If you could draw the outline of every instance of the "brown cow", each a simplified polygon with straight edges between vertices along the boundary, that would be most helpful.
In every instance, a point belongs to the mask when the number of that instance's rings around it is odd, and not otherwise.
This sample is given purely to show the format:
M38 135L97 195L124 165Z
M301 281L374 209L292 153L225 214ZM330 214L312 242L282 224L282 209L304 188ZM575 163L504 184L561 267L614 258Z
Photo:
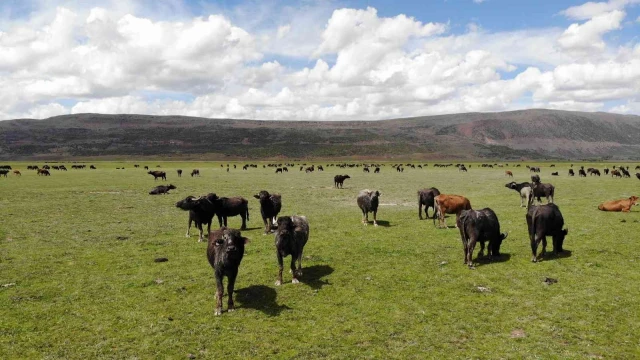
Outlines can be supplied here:
M638 196L632 196L627 199L614 200L605 202L599 205L597 209L604 211L626 212L630 212L631 206L638 205Z
M461 210L471 210L470 201L466 197L458 195L448 195L442 194L437 196L436 196L434 200L435 204L435 210L439 220L439 228L442 223L446 229L447 228L445 218L445 214L456 214L456 228ZM435 216L434 218L434 227L435 225Z
M505 175L511 177L513 177L513 173L510 171L505 171Z
M13 174L17 176L21 176L21 172L18 170L13 170Z

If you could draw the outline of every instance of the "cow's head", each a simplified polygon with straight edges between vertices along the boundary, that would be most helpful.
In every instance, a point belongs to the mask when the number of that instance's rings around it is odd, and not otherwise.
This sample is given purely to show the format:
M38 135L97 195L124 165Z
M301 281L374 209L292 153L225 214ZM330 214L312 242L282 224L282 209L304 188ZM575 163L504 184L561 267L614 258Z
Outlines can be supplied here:
M515 183L517 182L512 182L505 184L505 187L512 189L515 189L517 184Z
M637 196L632 196L628 199L631 201L631 205L636 205L636 206L638 205L638 201L639 197Z
M209 234L209 247L214 246L214 252L220 255L225 259L232 260L242 258L244 251L244 245L250 241L246 238L241 236L240 231L222 226L220 229L213 231Z
M176 189L176 186L172 185L173 184L169 184L168 187L169 190Z
M194 209L199 206L202 200L202 197L189 196L184 199L179 201L176 203L176 207L186 211Z
M270 193L269 195L268 191L262 190L256 195L254 195L254 198L261 200L259 201L264 201L269 199L270 197Z

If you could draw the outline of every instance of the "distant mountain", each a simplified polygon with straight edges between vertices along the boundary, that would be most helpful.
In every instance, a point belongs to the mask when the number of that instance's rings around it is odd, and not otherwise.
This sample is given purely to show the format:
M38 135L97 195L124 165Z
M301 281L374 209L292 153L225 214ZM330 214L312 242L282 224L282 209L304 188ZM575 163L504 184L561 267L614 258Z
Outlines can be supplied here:
M43 120L24 119L0 121L0 160L47 160L77 158L121 158L152 157L191 159L345 158L460 159L469 160L492 159L514 160L523 159L640 159L640 116L534 109L496 113L470 113L375 121L322 122L316 121L266 121L215 119L173 116L80 114L59 116Z

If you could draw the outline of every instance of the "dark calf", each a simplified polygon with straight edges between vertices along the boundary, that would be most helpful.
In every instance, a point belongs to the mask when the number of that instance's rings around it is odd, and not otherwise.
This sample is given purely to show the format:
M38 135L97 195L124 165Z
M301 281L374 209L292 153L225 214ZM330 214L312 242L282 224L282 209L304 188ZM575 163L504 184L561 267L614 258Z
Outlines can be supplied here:
M231 197L229 198L225 197L219 198L214 194L209 194L211 195L214 211L218 219L220 226L227 226L227 218L230 217L240 215L242 219L241 231L246 229L246 223L249 219L248 202L247 200L241 197Z
M178 178L179 176L180 178L182 174L182 170L181 169L177 169Z
M277 215L279 214L282 205L281 198L281 194L271 194L268 192L263 190L253 197L259 200L261 208L261 214L265 228L264 234L269 234L272 230L272 225L275 224Z
M434 208L434 217L436 216L435 211L434 198L441 194L437 188L431 187L433 188L418 190L418 199L419 219L421 220L423 219L422 214L422 208L424 205L424 209L426 218L429 218L428 213L428 207Z
M147 173L153 176L154 176L154 180L157 180L158 178L162 178L162 180L166 180L166 172L162 171L150 171Z
M563 244L565 237L568 233L568 229L562 229L564 225L563 217L557 205L553 204L547 204L538 206L531 206L528 210L526 217L532 252L532 261L537 262L539 258L543 256L546 250L546 236L552 236L553 240L553 252L556 254L563 251ZM537 248L542 241L542 252L537 256Z
M150 195L167 194L168 194L169 190L176 189L176 188L174 185L170 184L168 185L162 185L154 187L149 193Z
M481 210L462 210L458 219L457 224L460 231L461 238L463 245L464 261L471 269L473 266L472 257L476 243L479 242L481 247L478 257L484 256L485 241L488 241L488 255L491 257L500 256L500 247L503 240L507 238L507 234L500 233L500 225L497 217L494 211L489 208L485 208Z
M188 227L186 234L186 237L190 237L190 229L192 222L195 222L196 227L199 231L199 242L204 241L202 224L208 224L207 233L210 232L212 220L215 213L214 202L217 198L216 194L211 193L206 196L198 197L190 196L176 203L176 207L189 212Z
M298 277L302 276L302 268L301 264L303 249L309 238L309 224L305 216L284 216L277 219L277 229L275 233L275 243L279 270L277 280L275 284L278 286L282 284L283 258L291 254L291 262L290 267L292 275L292 283L299 283ZM298 267L295 266L296 260L298 263Z
M336 175L334 178L334 186L337 188L343 188L343 183L345 180L350 178L350 176L348 175Z
M221 315L222 311L222 298L224 294L223 277L227 275L228 281L227 287L228 301L228 312L234 311L233 293L239 266L244 254L244 247L249 239L242 237L240 231L223 227L209 233L209 237L207 251L207 257L209 262L213 269L216 282L216 302L215 315Z

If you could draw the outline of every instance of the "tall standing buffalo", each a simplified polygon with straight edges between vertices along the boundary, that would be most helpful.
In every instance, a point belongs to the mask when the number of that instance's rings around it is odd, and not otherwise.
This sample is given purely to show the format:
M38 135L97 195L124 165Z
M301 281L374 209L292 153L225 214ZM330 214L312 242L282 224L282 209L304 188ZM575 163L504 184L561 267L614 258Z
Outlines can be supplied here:
M207 252L207 257L209 262L213 269L216 283L216 302L215 315L222 315L222 299L224 294L223 277L227 275L228 281L227 289L228 301L228 312L234 311L233 293L239 266L243 258L245 245L249 240L241 236L240 231L223 227L209 233Z
M488 207L481 210L462 210L458 219L457 223L463 245L463 251L465 256L464 261L471 269L473 266L472 257L476 243L479 242L481 247L478 257L484 256L485 241L489 241L488 248L488 256L493 257L500 255L500 247L503 240L507 238L507 234L500 233L500 225L497 217L494 211Z
M545 236L552 236L553 242L553 251L555 255L563 251L563 244L565 237L568 233L568 229L563 229L564 223L563 217L557 205L551 203L546 205L532 206L528 209L526 217L532 252L532 261L537 262L539 258L543 256L546 250L547 241ZM537 256L537 248L542 241L542 248L541 253Z
M162 171L150 171L147 173L153 176L154 176L154 180L156 180L159 178L163 179L161 180L166 180L166 172Z
M283 262L284 257L291 255L291 263L290 267L292 275L292 283L299 283L298 279L302 274L302 268L301 264L302 260L303 249L307 242L309 237L309 224L305 216L290 216L279 217L277 221L277 229L275 235L275 243L279 270L277 280L275 284L278 286L282 284ZM296 260L299 265L296 270Z

